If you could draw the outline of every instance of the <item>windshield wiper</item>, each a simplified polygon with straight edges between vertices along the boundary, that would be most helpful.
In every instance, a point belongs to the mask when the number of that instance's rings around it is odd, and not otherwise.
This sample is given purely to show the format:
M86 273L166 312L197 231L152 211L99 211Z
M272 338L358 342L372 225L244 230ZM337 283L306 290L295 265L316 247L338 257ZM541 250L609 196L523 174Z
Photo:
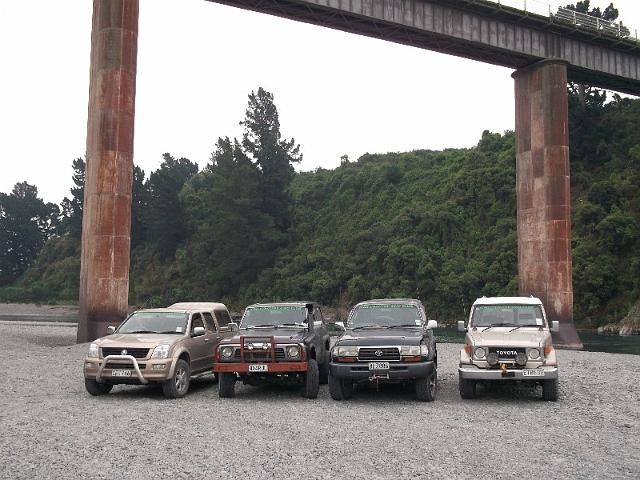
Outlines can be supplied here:
M482 332L494 327L505 327L514 326L514 324L510 323L497 323L488 326L481 331Z
M386 327L379 325L365 325L361 326L353 327L350 329L354 330L361 329L365 329L382 328L386 328Z
M307 325L303 323L299 323L295 322L297 323L286 323L278 325L277 327L306 327Z
M182 334L185 332L179 332L175 330L169 330L171 331L166 331L156 332L154 333L163 334Z
M420 327L419 325L411 324L402 324L398 325L391 325L383 327L384 328L388 329L395 328L406 328L411 327L413 328Z
M267 324L262 324L260 325L254 325L244 326L243 328L249 330L247 329L264 328L278 328L278 326L277 325Z
M527 325L521 325L517 326L509 331L510 332L512 332L522 327L534 327L541 328L541 325L525 324Z
M149 333L154 334L159 333L155 331L143 330L135 330L137 331L125 332L117 332L120 333L138 334L142 334Z

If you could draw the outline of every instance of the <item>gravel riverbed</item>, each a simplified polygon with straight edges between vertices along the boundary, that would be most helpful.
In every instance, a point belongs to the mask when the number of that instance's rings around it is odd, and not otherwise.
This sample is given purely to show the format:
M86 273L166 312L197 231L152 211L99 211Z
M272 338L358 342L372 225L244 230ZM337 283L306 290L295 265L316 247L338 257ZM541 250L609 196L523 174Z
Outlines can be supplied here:
M108 396L93 398L85 392L82 371L87 345L75 345L75 326L71 324L0 322L0 479L57 479L238 478L373 479L396 478L505 478L640 478L640 356L586 352L560 351L560 400L553 404L541 400L541 391L512 384L485 389L477 400L462 401L458 395L457 370L459 344L439 344L439 391L435 403L417 403L410 392L398 387L358 390L350 402L333 402L326 386L321 386L318 400L304 400L295 388L238 386L236 399L219 399L216 385L206 378L195 380L187 397L179 400L165 400L159 387L118 386Z

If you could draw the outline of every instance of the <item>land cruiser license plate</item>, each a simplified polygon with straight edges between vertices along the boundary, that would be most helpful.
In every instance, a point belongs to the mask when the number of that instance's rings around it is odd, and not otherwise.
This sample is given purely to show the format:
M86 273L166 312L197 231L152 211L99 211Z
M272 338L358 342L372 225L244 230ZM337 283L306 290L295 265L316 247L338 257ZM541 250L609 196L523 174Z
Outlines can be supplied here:
M112 377L130 377L131 375L131 371L129 370L120 369L116 369L111 372Z
M267 372L268 370L268 365L264 364L256 364L254 365L249 365L249 372Z
M544 376L544 370L538 369L525 369L527 370L523 370L523 376L528 377L537 377Z
M381 370L389 370L389 362L369 362L369 369L370 371Z

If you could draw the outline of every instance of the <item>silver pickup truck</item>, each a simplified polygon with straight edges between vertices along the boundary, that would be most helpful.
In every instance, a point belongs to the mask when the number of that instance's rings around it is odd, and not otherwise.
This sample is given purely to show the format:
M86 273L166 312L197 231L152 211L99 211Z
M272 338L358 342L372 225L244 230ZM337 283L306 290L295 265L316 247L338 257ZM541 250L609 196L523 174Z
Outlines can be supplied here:
M556 320L549 325L542 302L536 297L483 297L476 300L472 307L467 327L462 321L458 322L458 330L466 331L465 344L460 353L459 374L459 390L462 398L467 399L476 397L476 386L478 382L497 381L524 381L542 385L544 400L556 401L558 397L558 366L555 351L552 344L551 331L558 331L559 325Z

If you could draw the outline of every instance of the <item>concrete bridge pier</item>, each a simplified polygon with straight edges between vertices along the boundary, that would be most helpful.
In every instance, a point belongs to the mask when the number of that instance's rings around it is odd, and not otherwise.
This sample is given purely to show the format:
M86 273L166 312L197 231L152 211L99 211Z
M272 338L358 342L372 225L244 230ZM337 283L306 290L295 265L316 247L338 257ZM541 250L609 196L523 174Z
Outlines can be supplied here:
M583 348L573 322L572 260L571 249L570 190L567 77L567 65L564 61L546 60L515 71L516 129L516 164L519 291L521 295L535 295L543 301L549 319L560 321L560 332L554 335L554 341L557 345L572 348Z
M80 314L77 337L78 342L87 342L105 334L108 325L118 324L126 317L128 306L131 202L137 53L138 17L139 0L94 0L91 46L91 62L86 157L86 169L83 218L80 287Z

